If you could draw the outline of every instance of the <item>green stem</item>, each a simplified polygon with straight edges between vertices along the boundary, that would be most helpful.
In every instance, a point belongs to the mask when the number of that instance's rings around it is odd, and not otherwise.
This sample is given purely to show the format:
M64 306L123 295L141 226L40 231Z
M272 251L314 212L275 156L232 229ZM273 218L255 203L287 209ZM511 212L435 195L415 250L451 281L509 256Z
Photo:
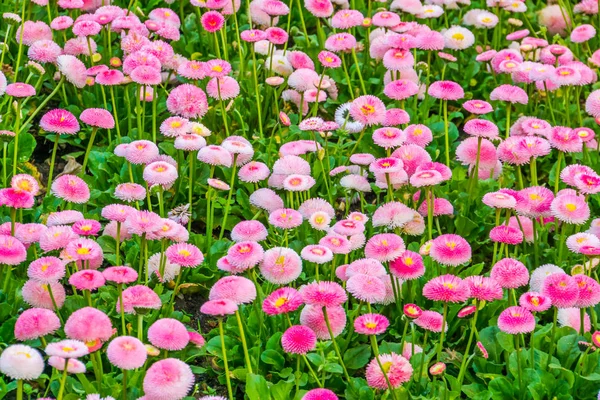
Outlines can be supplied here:
M233 154L233 161L232 172L230 180L230 188L227 200L225 207L223 220L219 237L219 240L223 238L224 233L231 205L232 196L233 196L235 180L237 167L237 154Z
M259 127L259 133L261 140L263 137L263 127L262 114L261 107L262 109L261 103L258 83L257 68L257 62L254 47L252 44L250 45L253 64L253 75L255 94L257 115Z
M344 362L339 348L335 339L331 326L326 307L323 307L323 314L326 325L335 351L343 370L347 382L350 382L350 377L347 370Z
M445 145L445 152L446 166L449 167L450 165L450 154L449 131L449 126L448 115L447 100L443 100L443 113L444 123Z
M443 308L443 314L442 327L440 336L440 340L437 349L437 362L441 361L440 358L443 347L443 345L445 334L445 329L447 318L448 307L448 303L446 302L445 301Z
M247 369L249 374L253 373L252 367L249 355L244 329L239 311L240 310L236 310L236 317L240 334L240 338L242 343L244 354Z
M354 46L351 51L352 52L352 56L355 63L355 66L359 79L363 93L363 95L366 95L367 93L364 81L362 75L359 61L358 60Z
M226 355L227 350L225 345L223 323L221 318L219 318L218 321L219 330L221 346L222 354L224 363L226 384L228 392L229 400L234 400L230 379L229 366L228 367L227 353Z
M81 173L83 175L85 175L86 168L88 161L89 155L92 149L94 141L98 128L99 127L94 127L92 130L88 144L85 154L84 159L82 166ZM54 152L53 150L53 154L54 156Z
M64 367L61 378L60 383L59 392L57 398L57 400L62 400L64 392L67 375L68 369L68 361L66 358L64 361Z

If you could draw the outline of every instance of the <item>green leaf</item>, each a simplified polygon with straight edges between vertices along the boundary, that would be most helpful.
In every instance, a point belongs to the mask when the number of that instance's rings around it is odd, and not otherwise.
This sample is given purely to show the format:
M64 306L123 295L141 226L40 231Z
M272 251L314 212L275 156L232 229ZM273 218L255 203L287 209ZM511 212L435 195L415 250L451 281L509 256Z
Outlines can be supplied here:
M351 378L347 386L345 391L345 395L347 400L369 400L374 398L374 393L369 387L364 379L360 378Z
M285 363L285 359L284 358L280 353L275 350L271 349L266 349L261 355L261 360L266 364L272 365L276 367L278 369L282 369Z
M515 398L513 388L511 382L507 378L499 377L492 380L489 385L489 388L493 395L494 400L512 400Z
M292 389L294 386L293 382L280 381L276 384L270 387L270 389L273 400L289 400L290 396L290 393L292 393Z
M343 373L343 369L340 364L334 363L326 363L323 367L323 369L327 372L333 373L336 374L341 374Z
M359 369L365 366L369 361L371 357L371 347L365 344L350 349L345 352L343 359L345 364L348 369Z
M246 378L246 394L250 400L267 400L271 399L271 394L267 382L263 376L254 374L248 374Z
M514 336L503 332L499 332L496 334L496 338L500 346L506 351L510 353L511 353L515 350L514 343Z
M324 361L322 356L316 353L310 353L306 355L306 356L310 362L318 367L319 366L324 362L322 361Z

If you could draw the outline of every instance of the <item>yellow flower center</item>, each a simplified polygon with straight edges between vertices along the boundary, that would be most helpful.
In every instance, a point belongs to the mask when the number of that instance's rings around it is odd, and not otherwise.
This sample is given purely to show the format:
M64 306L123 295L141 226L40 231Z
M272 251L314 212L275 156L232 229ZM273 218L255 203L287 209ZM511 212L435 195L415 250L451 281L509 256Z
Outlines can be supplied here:
M465 36L461 33L457 32L452 35L452 38L456 40L464 40L465 38Z
M277 299L274 304L277 308L281 307L287 303L288 301L288 299L284 297L281 297Z

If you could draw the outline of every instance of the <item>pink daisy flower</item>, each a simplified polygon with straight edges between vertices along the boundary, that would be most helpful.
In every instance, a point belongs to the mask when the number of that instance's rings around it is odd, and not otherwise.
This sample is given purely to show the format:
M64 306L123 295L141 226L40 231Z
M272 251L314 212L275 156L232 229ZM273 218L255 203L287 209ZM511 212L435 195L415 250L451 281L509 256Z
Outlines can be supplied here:
M392 352L389 354L379 354L378 359L374 359L367 365L366 372L366 379L369 386L374 388L384 390L388 389L388 380L392 388L398 388L404 383L410 380L413 372L413 368L408 360L402 356ZM385 367L385 374L380 366L380 363Z
M519 305L524 308L532 312L542 312L547 310L552 306L551 299L548 297L536 292L525 292L519 299Z
M284 313L288 313L297 310L303 303L302 295L296 289L289 287L283 287L274 291L264 299L262 306L263 311L268 315L276 315Z
M385 118L385 104L378 98L371 95L365 95L357 98L352 102L349 110L350 114L354 120L368 126L382 124Z
M332 340L326 323L323 312L324 306L312 305L309 304L304 307L300 315L300 322L301 324L310 328L314 331L318 339L323 340ZM330 307L325 307L333 335L335 337L339 336L345 328L347 316L343 307L339 306L328 306Z
M107 357L110 363L121 369L127 370L131 370L142 367L145 363L147 358L146 348L142 342L136 338L129 336L121 336L112 340L109 344L106 350Z
M378 335L384 333L389 325L389 320L384 316L380 314L364 314L355 319L354 324L355 331L360 334L369 335Z
M535 329L535 318L531 312L524 307L516 306L512 306L501 312L498 318L498 328L505 333L516 334L529 333Z
M143 381L143 388L145 395L149 398L159 398L167 400L177 400L182 399L188 394L194 383L195 378L189 366L180 360L172 358L168 358L156 362L149 367Z
M500 285L502 288L513 289L526 285L529 280L529 272L525 265L516 259L508 258L504 258L494 264L490 273L490 277Z
M456 266L466 263L471 259L471 247L467 241L459 235L451 234L444 234L434 239L431 246L431 252L430 254L433 260L443 265Z
M294 325L287 329L283 334L281 340L282 347L285 352L289 354L301 354L303 355L315 349L317 341L317 337L314 331L308 327L303 325Z
M390 234L378 234L371 237L365 247L365 256L369 258L373 258L381 262L392 261L401 255L405 250L404 242L398 235L389 233Z
M434 301L455 302L455 303L462 302L468 299L470 295L468 282L467 283L455 275L447 274L432 279L425 284L423 288L423 295L427 298Z
M553 305L559 308L566 308L573 307L578 300L579 294L579 286L576 280L572 277L564 273L556 273L548 276L544 279L541 290L541 293L551 299Z
M189 336L187 330L183 324L177 320L170 318L162 318L153 323L149 328L147 333L149 342L156 347L162 349L173 351L181 350L186 347L189 342Z
M257 295L254 283L248 279L240 276L227 276L218 280L211 288L209 294L209 300L215 300L228 299L234 301L237 305L253 302Z
M277 284L287 284L297 279L300 275L302 271L302 262L300 256L292 249L281 247L275 247L268 250L264 253L264 258L260 265L260 271L267 281Z
M14 334L16 339L20 341L33 340L56 332L61 326L60 320L54 311L42 308L33 308L24 311L17 319L14 328Z

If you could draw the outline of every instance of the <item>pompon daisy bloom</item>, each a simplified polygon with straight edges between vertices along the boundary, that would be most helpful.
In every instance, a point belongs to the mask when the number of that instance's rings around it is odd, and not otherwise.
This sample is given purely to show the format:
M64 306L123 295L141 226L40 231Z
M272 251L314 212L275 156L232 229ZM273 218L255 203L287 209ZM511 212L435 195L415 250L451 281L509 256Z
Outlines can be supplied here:
M152 289L142 285L129 286L124 290L122 295L123 299L123 308L125 313L130 314L137 314L137 310L144 313L149 310L154 309L159 309L162 304L159 297ZM117 298L116 311L120 313L120 299Z
M383 226L393 229L402 227L413 219L413 210L399 202L391 202L382 205L377 208L372 217L372 223L374 227Z
M164 187L168 187L174 183L177 179L177 167L174 166L167 162L161 161L154 161L147 165L144 169L143 178L150 186L155 185L161 185Z
M110 318L104 312L92 307L85 307L79 309L72 313L65 323L64 330L67 337L73 339L81 341L85 343L99 340L103 342L107 341L113 334L113 328Z
M227 255L230 264L240 271L242 271L253 267L263 260L264 251L261 245L256 242L250 241L243 241L235 244L229 248Z
M24 245L17 239L8 235L0 235L0 264L11 265L17 265L26 260L27 256L27 251Z
M86 86L87 78L87 69L85 65L78 59L74 55L59 55L56 61L57 67L60 72L66 79L68 81L75 86L80 89Z
M388 233L374 235L370 238L365 247L365 256L369 258L373 258L379 261L384 262L393 260L400 256L405 250L404 242L399 235Z
M588 205L583 196L573 195L568 194L557 196L552 202L550 208L553 216L564 223L580 225L585 223L590 218L590 210Z
M516 206L517 202L514 196L506 193L498 192L492 192L486 193L483 197L482 202L486 205L493 208L505 208L512 209Z
M564 273L563 269L555 265L551 264L545 264L535 269L531 274L530 282L530 290L536 292L541 292L542 286L546 278L550 275L558 273Z
M18 190L27 192L34 196L38 195L40 187L38 182L33 176L26 174L17 174L12 177L10 183L11 188Z
M231 239L235 242L240 242L247 241L258 242L266 239L268 235L268 232L265 226L259 221L251 220L247 221L242 221L235 225L231 232Z
M238 309L238 305L231 300L227 299L221 299L219 300L210 300L204 303L200 308L200 312L207 315L218 316L222 316L235 314Z
M263 259L260 265L260 269L261 273L267 281L277 284L286 284L296 280L302 271L302 261L299 255L292 249L281 247L275 247L266 251Z
M148 339L152 345L158 348L173 351L181 350L186 347L189 342L189 336L187 330L183 324L176 319L168 318L162 318L153 323L149 328L147 333Z
M250 183L254 183L259 182L268 178L270 174L270 171L267 165L261 162L251 161L240 168L238 174L239 179L243 182Z
M44 283L33 280L27 280L23 286L22 289L23 300L28 304L34 307L42 308L51 310L55 309L54 304L55 303L59 309L63 306L66 296L64 287L59 282ZM52 300L49 293L51 289L54 298L54 302Z
M502 299L503 295L502 287L493 279L491 278L480 276L468 276L464 281L468 284L471 297L477 300L489 302L495 300Z
M328 230L331 220L329 214L324 211L317 211L309 216L308 221L312 228L317 230L324 231Z
M445 234L435 238L432 242L430 255L433 259L443 265L456 266L466 263L471 259L471 247L467 241L459 235L451 234Z
M327 306L328 307L339 306L347 300L347 296L344 289L338 284L334 282L324 281L316 282L304 285L300 289L300 294L304 302L307 304L323 307Z
M382 263L374 259L368 258L362 258L354 261L346 266L345 273L347 278L357 274L362 274L382 278L388 273Z
M528 270L524 264L517 260L512 258L505 258L498 261L492 268L490 275L491 278L500 284L501 287L510 289L514 289L526 285L529 280L529 274Z
M429 86L428 93L431 96L443 100L458 100L464 97L464 91L462 87L457 83L452 81L436 81Z
M350 276L346 282L346 290L350 293L357 299L372 304L378 303L383 301L386 295L385 283L377 277L358 273Z
M319 240L319 244L328 248L335 254L348 254L352 250L352 246L349 240L344 236L329 232L326 237L324 237Z
M325 264L333 259L333 252L328 248L324 246L318 245L306 245L302 250L300 255L304 260L318 264Z
M14 344L16 345L11 345L4 349L0 356L0 371L8 377L17 380L34 380L40 377L44 369L44 361L39 351L29 346L20 344Z
M69 278L69 284L79 290L86 290L93 291L105 285L105 279L103 275L99 271L93 270L82 270L72 274Z
M365 227L363 223L354 220L346 219L337 222L332 228L334 232L341 235L350 236L355 235L361 233L365 231Z
M489 236L492 242L504 243L506 244L515 245L519 244L523 242L523 234L521 230L517 228L510 226L505 225L501 225L491 229Z
M473 114L480 115L488 114L493 111L493 107L488 102L481 100L469 100L463 103L463 108L467 111Z
M138 274L133 268L125 266L112 266L114 267L109 267L103 270L102 273L107 281L118 283L131 283L137 280Z
M195 267L199 265L204 261L204 257L201 251L195 246L191 244L185 243L178 243L170 246L165 250L165 255L170 262L177 264L184 267Z
M419 124L410 125L403 130L406 135L406 143L415 145L424 148L433 140L433 135L431 130L427 126Z
M83 341L75 340L69 340L68 339L57 342L50 343L45 347L44 351L47 355L51 356L55 356L65 358L79 358L89 354L88 348Z
M106 353L110 363L121 369L130 370L142 367L146 361L147 357L146 349L143 343L136 338L129 336L119 336L112 340L107 347Z
M142 186L138 184L134 183L125 183L117 185L115 189L115 197L120 200L128 202L132 202L144 200L146 197L146 189Z
M425 271L425 267L421 255L410 250L406 250L398 257L390 262L389 267L391 274L403 280L408 280L417 279L424 275Z
M384 333L389 325L389 320L384 316L380 314L365 314L358 317L354 322L355 331L360 334L369 335L378 335Z
M573 276L579 288L579 296L577 301L574 306L578 308L586 308L594 306L600 302L600 284L596 280L586 275L578 274Z
M542 312L547 310L552 306L551 299L548 297L536 292L525 292L519 299L519 305L533 312Z
M548 275L544 280L541 289L541 293L551 299L553 305L558 308L566 308L573 307L577 302L579 295L579 287L576 280L572 277L564 273L559 273Z
M178 400L182 399L188 394L194 383L195 377L190 367L185 363L177 359L171 358L167 358L156 362L149 367L143 381L143 388L145 395L151 398L160 398L166 400Z
M284 313L288 313L296 310L304 303L301 295L296 289L289 287L284 287L275 290L264 299L262 306L263 311L268 315L276 315Z
M454 275L447 274L432 279L425 284L423 288L423 295L430 300L448 302L462 302L468 299L470 294L469 291L469 285L460 278Z
M392 388L398 388L404 383L410 380L413 372L413 368L408 360L402 356L392 352L389 354L382 354L378 356L378 359L374 359L367 365L366 372L366 379L369 386L374 388L384 390L388 389L388 380ZM385 374L380 366L380 362L385 370Z
M228 299L234 301L237 305L253 302L256 297L256 288L253 282L246 278L239 276L227 276L218 280L212 287L209 293L209 299L212 300Z
M201 118L208 110L208 105L206 95L203 90L191 84L183 84L171 90L168 96L166 104L169 112L187 118Z
M566 245L569 250L575 253L579 253L579 251L583 246L587 246L600 247L600 239L596 235L589 233L582 232L569 236L566 241Z
M282 335L281 340L282 347L285 352L289 354L305 354L315 349L317 341L317 337L314 331L309 327L301 325L295 325L288 328Z
M231 153L223 147L214 145L210 145L200 149L197 155L197 159L202 162L208 164L212 166L218 166L231 167L233 161L233 157Z
M52 182L51 190L53 195L66 201L81 204L86 203L90 197L90 191L87 183L80 178L74 175L61 175Z
M517 86L512 85L504 84L492 90L490 94L490 100L495 100L502 101L514 104L517 103L526 105L529 100L527 94L524 90Z
M32 308L24 311L17 319L14 329L15 338L20 341L32 340L54 333L61 327L61 323L54 311L41 308Z
M42 129L47 132L51 132L61 134L74 134L78 132L80 128L78 121L72 113L63 109L54 109L45 113L40 120L39 124Z
M475 37L471 31L463 27L459 26L453 26L442 33L444 37L445 41L446 48L454 50L462 50L471 47L475 41Z
M580 309L575 307L569 308L559 309L557 313L557 321L560 326L567 326L580 332L581 326L581 316ZM591 328L591 320L589 314L586 312L584 312L584 328L583 332L590 332Z
M531 312L524 307L516 306L512 306L501 312L498 318L498 328L502 331L509 334L519 334L528 333L534 330L536 325L535 318Z
M352 102L349 110L350 114L355 121L367 126L382 124L385 118L385 111L386 111L384 103L377 97L370 95L365 95L357 98Z
M486 138L493 139L498 137L499 131L497 125L490 121L482 119L475 118L470 120L465 124L463 128L465 132L473 136Z
M305 393L301 400L338 400L338 397L332 390L319 388L317 389L312 389Z
M275 210L269 214L268 220L270 224L278 228L285 229L291 229L300 226L302 223L302 214L296 210L283 208Z
M260 188L252 193L249 198L250 203L254 206L265 210L270 213L278 209L282 209L284 206L283 200L273 190L266 188Z
M307 304L302 310L300 314L300 323L312 329L320 340L332 340L324 317L323 310L325 307L333 335L335 337L339 336L344 329L347 321L346 313L343 307L339 306L330 306L326 307L318 305Z

